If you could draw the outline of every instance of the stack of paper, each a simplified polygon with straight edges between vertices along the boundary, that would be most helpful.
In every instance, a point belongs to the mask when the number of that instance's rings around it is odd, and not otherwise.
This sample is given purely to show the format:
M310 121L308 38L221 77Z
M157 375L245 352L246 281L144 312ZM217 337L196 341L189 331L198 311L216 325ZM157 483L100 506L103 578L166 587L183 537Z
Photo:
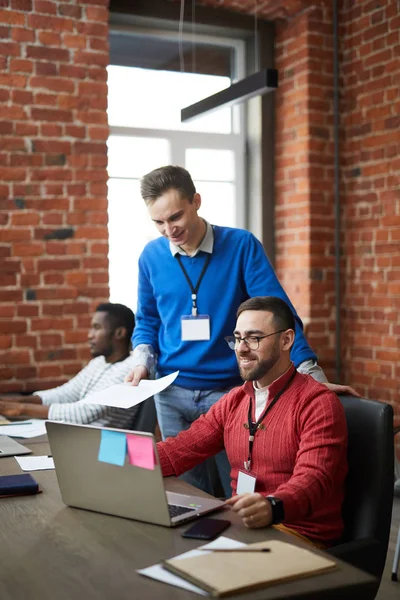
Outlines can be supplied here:
M0 428L0 435L6 435L10 437L29 438L37 437L46 433L45 421L40 419L31 419L26 421L16 421L7 425L2 425Z
M179 370L169 375L156 380L141 380L138 386L133 386L127 383L113 385L103 390L92 393L85 397L82 402L90 404L96 404L121 408L130 408L140 403L154 395L160 392L173 383L179 373Z
M23 471L29 471L55 469L53 458L50 456L38 456L24 457L20 457L14 456Z
M138 573L153 579L192 591L201 595L208 595L206 591L192 584L180 577L171 573L163 568L162 564L157 564L144 569L138 570ZM202 550L191 550L174 558L177 560L198 556L202 556L205 554L211 554L211 552L203 552L207 549L230 549L243 547L246 544L231 539L221 535L219 538L208 544L201 546Z

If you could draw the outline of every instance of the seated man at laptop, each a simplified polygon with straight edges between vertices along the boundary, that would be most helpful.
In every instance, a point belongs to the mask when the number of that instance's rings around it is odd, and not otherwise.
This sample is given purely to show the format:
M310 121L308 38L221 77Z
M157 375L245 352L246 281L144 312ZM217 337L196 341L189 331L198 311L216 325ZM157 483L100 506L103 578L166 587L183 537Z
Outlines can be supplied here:
M347 429L344 411L337 395L309 376L298 373L290 359L290 350L293 344L295 323L292 312L283 300L273 297L254 297L242 303L237 312L237 322L233 337L226 340L235 351L241 376L245 383L227 393L205 414L195 421L188 430L157 444L163 476L178 475L218 452L225 447L231 467L231 483L234 495L225 503L241 517L245 526L255 528L277 525L318 545L327 547L339 539L343 530L341 510L347 466Z
M119 428L134 427L134 418L138 408L123 409L83 403L82 400L91 393L102 390L114 384L121 383L135 364L131 351L131 338L135 323L134 312L123 304L103 303L96 308L88 335L89 346L93 359L78 374L65 384L50 390L38 391L29 396L3 396L0 400L0 414L9 417L22 416L65 421L84 424L88 423Z

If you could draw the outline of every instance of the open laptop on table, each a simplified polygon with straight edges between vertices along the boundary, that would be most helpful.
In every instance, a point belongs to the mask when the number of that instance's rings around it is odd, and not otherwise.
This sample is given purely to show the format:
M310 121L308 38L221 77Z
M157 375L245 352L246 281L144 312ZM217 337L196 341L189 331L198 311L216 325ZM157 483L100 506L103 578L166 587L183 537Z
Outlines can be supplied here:
M0 457L6 457L19 455L23 455L32 453L32 450L20 444L11 438L4 435L0 435Z
M118 430L118 432L151 438L156 459L154 470L136 467L130 464L127 455L123 467L98 461L102 427L47 421L46 426L50 446L62 499L64 503L70 506L170 527L176 526L222 507L223 502L214 498L210 498L166 492L160 467L154 437L151 433L128 430Z

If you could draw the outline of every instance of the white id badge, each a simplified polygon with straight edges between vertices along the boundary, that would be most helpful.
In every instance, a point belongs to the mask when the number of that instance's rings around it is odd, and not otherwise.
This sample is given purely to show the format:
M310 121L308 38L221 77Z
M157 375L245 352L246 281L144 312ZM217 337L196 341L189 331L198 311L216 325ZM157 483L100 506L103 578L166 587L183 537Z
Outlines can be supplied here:
M254 493L255 489L256 481L256 477L250 474L240 470L238 472L237 487L236 494L249 493Z
M183 315L181 318L181 337L182 341L195 341L210 340L210 317L207 315L199 315L195 316L189 315Z

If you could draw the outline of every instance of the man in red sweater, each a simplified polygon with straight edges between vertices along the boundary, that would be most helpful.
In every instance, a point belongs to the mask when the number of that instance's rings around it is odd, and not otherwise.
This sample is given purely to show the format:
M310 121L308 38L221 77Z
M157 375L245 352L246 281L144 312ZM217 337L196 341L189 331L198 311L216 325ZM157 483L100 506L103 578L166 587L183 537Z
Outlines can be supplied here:
M237 322L233 337L226 340L235 351L244 385L233 389L219 400L208 412L195 421L189 429L157 444L163 476L179 475L225 448L231 467L231 483L234 495L225 503L241 517L245 526L255 528L283 523L286 529L317 544L329 546L339 539L343 530L341 510L347 466L347 427L342 405L335 394L309 376L298 373L290 359L290 349L294 340L294 320L292 312L283 300L273 297L255 297L242 303L237 312Z

